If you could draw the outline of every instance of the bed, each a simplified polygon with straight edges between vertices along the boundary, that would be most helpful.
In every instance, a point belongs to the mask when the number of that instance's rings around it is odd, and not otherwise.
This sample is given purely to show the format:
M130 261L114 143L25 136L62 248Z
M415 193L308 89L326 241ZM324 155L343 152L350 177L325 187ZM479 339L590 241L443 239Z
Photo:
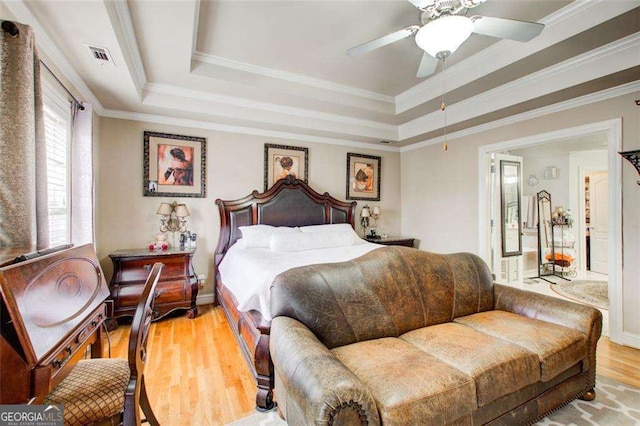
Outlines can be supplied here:
M214 259L215 269L215 303L221 305L232 330L242 350L243 355L256 379L257 385L256 405L258 410L271 410L275 405L273 399L274 373L269 351L270 321L256 310L239 311L237 299L220 277L220 265L228 252L241 237L240 227L262 224L283 227L301 227L328 224L348 224L354 226L356 202L345 202L337 200L327 193L320 194L307 185L304 181L288 177L277 182L268 191L261 193L254 191L245 197L235 200L216 200L220 215L220 236Z

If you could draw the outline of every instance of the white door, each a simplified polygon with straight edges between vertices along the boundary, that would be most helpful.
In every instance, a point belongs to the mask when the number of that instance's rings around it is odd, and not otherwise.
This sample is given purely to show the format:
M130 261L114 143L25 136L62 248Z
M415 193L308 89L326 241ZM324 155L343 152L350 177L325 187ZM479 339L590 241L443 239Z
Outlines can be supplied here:
M493 272L498 283L516 285L522 284L524 277L523 271L524 267L521 239L522 225L522 157L503 154L494 154L492 158L492 202L491 215ZM503 176L503 170L510 170L510 174ZM510 166L516 164L517 168L510 167L506 169L505 164ZM513 209L517 203L517 210Z
M606 274L608 273L608 228L609 224L608 211L608 172L600 172L590 175L589 191L590 193L590 263L591 271Z

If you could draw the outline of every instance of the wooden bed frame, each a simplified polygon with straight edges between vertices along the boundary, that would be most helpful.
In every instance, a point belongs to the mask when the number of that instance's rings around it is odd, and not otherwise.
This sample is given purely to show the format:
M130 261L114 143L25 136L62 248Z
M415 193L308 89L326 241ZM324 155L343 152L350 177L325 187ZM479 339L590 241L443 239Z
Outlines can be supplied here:
M235 200L216 200L220 214L220 236L214 259L215 269L215 303L222 306L226 317L241 348L244 356L257 382L257 392L256 401L257 409L262 411L272 409L275 405L273 400L274 374L269 348L270 321L264 319L258 311L241 312L237 310L237 300L220 280L218 267L230 247L241 237L240 226L263 224L275 226L304 226L324 224L349 223L354 226L356 202L343 202L331 197L328 193L320 194L308 186L304 181L288 177L279 181L268 191L260 194L256 189L248 196Z

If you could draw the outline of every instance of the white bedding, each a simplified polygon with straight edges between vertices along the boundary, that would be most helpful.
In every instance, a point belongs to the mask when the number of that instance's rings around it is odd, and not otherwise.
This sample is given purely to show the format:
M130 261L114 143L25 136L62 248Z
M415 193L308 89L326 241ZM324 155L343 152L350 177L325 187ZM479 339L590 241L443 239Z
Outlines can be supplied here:
M238 310L243 311L258 310L266 320L270 320L270 285L278 274L295 267L307 265L348 261L383 246L363 241L359 244L346 246L286 253L272 251L267 248L242 248L240 244L236 244L229 249L219 266L219 272L223 283L235 296L238 302Z

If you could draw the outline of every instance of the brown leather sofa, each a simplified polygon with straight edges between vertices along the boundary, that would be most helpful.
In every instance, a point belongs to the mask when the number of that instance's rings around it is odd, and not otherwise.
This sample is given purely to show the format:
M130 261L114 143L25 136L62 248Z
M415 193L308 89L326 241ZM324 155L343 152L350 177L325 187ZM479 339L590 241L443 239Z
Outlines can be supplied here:
M457 425L498 424L521 425L533 422L577 397L594 399L596 345L601 333L602 317L598 309L494 283L488 267L479 257L466 253L443 255L402 247L383 247L349 262L296 268L279 275L272 286L272 320L270 346L276 377L275 395L282 414L290 425L316 424Z

